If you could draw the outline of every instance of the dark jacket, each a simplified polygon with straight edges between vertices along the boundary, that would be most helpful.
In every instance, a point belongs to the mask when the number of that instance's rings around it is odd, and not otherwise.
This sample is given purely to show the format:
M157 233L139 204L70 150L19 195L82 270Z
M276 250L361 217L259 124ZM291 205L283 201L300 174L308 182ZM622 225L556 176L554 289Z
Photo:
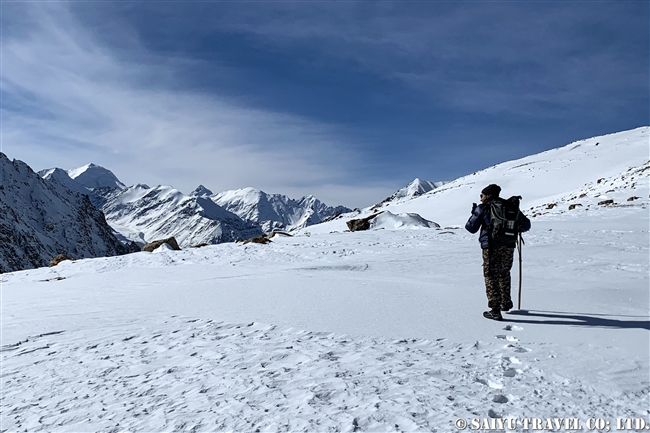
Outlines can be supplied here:
M475 233L480 229L479 241L482 249L488 249L490 246L489 236L490 218L489 206L490 200L504 200L499 198L489 200L483 204L476 206L465 227L470 233ZM527 232L531 227L531 221L520 211L517 220L520 232ZM495 247L500 245L491 245ZM514 247L514 245L506 245L509 246Z

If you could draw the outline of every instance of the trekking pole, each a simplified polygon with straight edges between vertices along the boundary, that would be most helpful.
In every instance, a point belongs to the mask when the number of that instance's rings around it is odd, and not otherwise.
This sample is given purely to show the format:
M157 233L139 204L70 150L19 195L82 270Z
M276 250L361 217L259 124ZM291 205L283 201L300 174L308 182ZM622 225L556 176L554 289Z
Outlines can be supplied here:
M520 232L518 236L517 242L519 262L519 277L518 300L518 310L522 309L521 308L521 300L522 278L522 237Z

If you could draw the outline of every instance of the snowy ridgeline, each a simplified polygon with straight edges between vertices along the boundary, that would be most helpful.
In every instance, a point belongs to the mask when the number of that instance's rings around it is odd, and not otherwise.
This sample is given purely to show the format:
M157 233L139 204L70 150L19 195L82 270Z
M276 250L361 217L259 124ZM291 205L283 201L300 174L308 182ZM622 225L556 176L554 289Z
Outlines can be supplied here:
M267 245L223 244L181 251L161 250L156 254L138 253L115 257L64 262L56 267L3 274L2 430L65 431L455 431L456 419L577 418L583 428L592 416L615 423L617 418L649 418L648 211L645 205L596 208L536 217L524 248L522 310L505 315L505 322L486 321L481 315L486 306L477 238L461 229L383 230L276 237Z

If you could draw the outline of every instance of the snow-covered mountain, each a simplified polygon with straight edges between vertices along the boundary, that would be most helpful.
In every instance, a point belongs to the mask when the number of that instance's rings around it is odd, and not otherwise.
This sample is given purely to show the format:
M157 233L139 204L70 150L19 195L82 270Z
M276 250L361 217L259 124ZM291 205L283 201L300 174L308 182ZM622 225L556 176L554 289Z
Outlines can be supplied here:
M203 185L199 185L196 189L189 194L189 196L196 197L201 197L210 196L214 193Z
M78 182L74 180L69 176L68 172L60 168L51 168L53 169L42 170L37 173L44 179L48 181L57 183L63 185L72 191L87 195L92 195L92 191L86 188Z
M91 163L78 168L67 170L67 171L60 168L54 168L42 170L37 173L42 177L47 180L61 184L73 191L88 195L92 203L98 208L102 208L109 198L114 196L126 187L109 169Z
M181 248L202 243L214 244L250 238L279 229L288 229L300 228L319 223L329 217L350 211L344 207L329 207L312 196L308 196L296 201L280 194L270 195L258 190L250 188L214 194L202 184L186 197L180 191L168 186L160 186L152 188L139 184L120 191L108 197L106 202L102 207L110 224L125 237L140 244L159 238L175 236Z
M260 224L265 232L269 232L275 229L282 229L291 230L305 227L319 223L329 218L351 210L343 206L332 207L325 204L311 195L295 200L280 194L268 194L260 190L251 187L242 189L226 191L210 196L213 201L227 210L236 214L245 220L254 221Z
M326 219L350 211L343 206L331 207L310 196L295 200L279 194L270 195L252 188L214 194L202 184L186 196L170 186L159 186L153 189L143 183L126 188L110 170L94 164L88 164L68 171L58 168L43 170L38 173L45 179L65 186L71 190L89 195L92 203L103 210L110 225L122 236L141 245L154 239L175 236L182 247L203 243L218 243L256 236L278 229L289 230L319 223Z
M88 189L93 190L99 188L113 188L124 189L126 186L109 170L103 167L91 163L78 168L68 170L67 172L69 176L82 186Z
M169 186L158 186L154 188L139 184L125 189L108 200L103 207L107 219L116 230L126 237L140 244L161 238L175 236L181 248L204 243L212 244L235 241L261 235L262 231L258 224L244 221L236 215L222 208L205 196L186 196L179 191Z
M410 199L419 196L444 185L447 181L440 181L434 182L422 180L418 178L416 178L406 186L397 191L389 197L382 201L379 205L390 203L393 203L401 199Z
M469 216L473 203L478 203L481 190L486 186L493 183L500 185L502 198L517 195L522 196L522 210L531 217L552 214L598 209L609 204L598 204L613 199L613 206L646 206L648 202L650 167L649 156L650 128L646 126L627 131L577 141L564 146L516 160L504 162L447 183L424 194L394 201L388 201L320 225L309 228L310 233L346 230L346 221L352 218L361 218L385 209L395 214L417 213L428 220L434 221L444 226L463 226Z
M58 183L44 180L26 164L18 160L10 161L4 154L0 153L0 171L2 178L0 186L0 272L6 272L37 267L46 266L55 255L62 254L74 259L124 254L128 251L115 237L102 212L93 206L87 196L71 190ZM50 178L66 182L70 179L65 172L55 170L49 173Z

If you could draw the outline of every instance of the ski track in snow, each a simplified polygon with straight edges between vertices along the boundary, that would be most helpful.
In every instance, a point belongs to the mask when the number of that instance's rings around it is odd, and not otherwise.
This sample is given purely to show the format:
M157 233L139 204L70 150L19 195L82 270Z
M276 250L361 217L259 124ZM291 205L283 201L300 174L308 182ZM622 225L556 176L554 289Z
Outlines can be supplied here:
M111 327L98 337L83 331L67 332L32 337L2 351L3 420L2 431L112 431L135 430L158 431L416 431L451 430L457 417L534 416L543 418L570 414L578 418L639 415L647 402L647 396L626 394L605 398L589 386L555 374L547 375L535 362L536 351L518 339L526 329L506 324L496 338L504 343L495 348L478 341L472 345L426 340L392 340L310 332L255 323L239 325L176 317L163 322Z

